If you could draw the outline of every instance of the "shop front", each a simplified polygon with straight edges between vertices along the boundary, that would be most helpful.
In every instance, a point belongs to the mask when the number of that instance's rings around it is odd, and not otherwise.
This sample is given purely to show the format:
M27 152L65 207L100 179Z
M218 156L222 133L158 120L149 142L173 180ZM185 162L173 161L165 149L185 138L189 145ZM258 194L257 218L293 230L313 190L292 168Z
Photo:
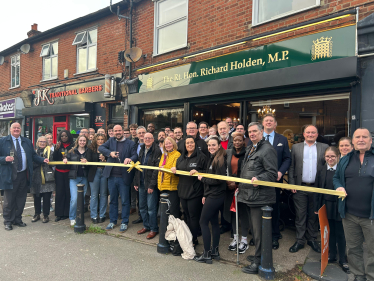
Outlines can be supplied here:
M356 114L359 114L360 90L358 86L357 59L355 55L355 41L356 25L351 25L250 49L151 73L139 75L139 93L129 95L128 102L138 113L132 121L144 125L153 122L158 130L167 125L172 127L184 125L191 120L197 122L205 121L212 125L216 124L227 117L231 117L236 124L241 123L247 126L250 122L259 120L264 113L271 111L277 117L278 123L277 131L289 138L290 144L302 141L303 126L307 124L315 124L325 142L333 144L338 136L349 135L353 127L357 126Z
M97 129L106 125L106 106L105 102L118 100L122 99L114 94L109 98L104 96L104 87L105 81L103 78L97 79L97 78L78 83L74 83L63 85L58 85L48 88L36 89L32 90L32 100L31 107L23 109L23 114L26 118L27 134L34 144L39 137L49 133L53 135L54 142L56 142L57 136L60 131L65 129L70 131L75 138L79 134L81 129L91 127ZM115 87L110 88L115 89Z
M10 134L9 130L12 123L17 122L21 124L22 125L24 125L24 118L22 114L22 109L24 106L23 102L21 98L15 98L11 99L0 101L0 138L4 137ZM24 131L22 131L22 135L24 135Z

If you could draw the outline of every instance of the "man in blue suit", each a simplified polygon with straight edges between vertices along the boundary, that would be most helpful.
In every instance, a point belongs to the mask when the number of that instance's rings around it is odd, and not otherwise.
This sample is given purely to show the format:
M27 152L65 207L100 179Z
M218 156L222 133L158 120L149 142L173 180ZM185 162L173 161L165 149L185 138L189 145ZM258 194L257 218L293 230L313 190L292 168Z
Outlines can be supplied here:
M21 132L21 125L16 122L11 125L10 130L11 134L5 137L0 140L0 173L1 189L4 189L4 199L3 214L5 230L12 230L14 225L21 227L25 227L26 225L22 220L22 215L26 201L28 184L32 183L33 167L33 162L40 164L49 162L49 160L38 156L33 148L32 142L28 139L20 136ZM14 157L10 156L10 151L14 152Z
M275 129L277 125L277 122L275 118L272 114L266 114L263 119L262 124L264 128L263 134L264 138L272 144L275 149L277 153L278 163L278 174L277 181L281 184L283 181L283 176L289 168L291 164L291 156L290 152L287 138L282 135L275 133ZM279 226L279 220L280 214L279 209L280 193L280 189L276 187L276 204L273 205L272 222L272 237L273 241L272 245L273 249L279 249L279 243L278 241L281 237Z
M120 195L122 206L122 220L120 229L120 233L126 231L128 227L130 211L130 187L134 177L135 169L128 173L126 167L106 166L103 172L104 177L108 178L108 185L110 197L110 207L109 212L110 222L106 228L107 231L111 230L116 226L118 217L118 196ZM121 163L128 164L132 161L136 162L138 158L136 144L130 139L125 139L122 125L115 125L113 129L114 137L112 137L105 143L99 147L99 151L108 158L106 162L113 163Z

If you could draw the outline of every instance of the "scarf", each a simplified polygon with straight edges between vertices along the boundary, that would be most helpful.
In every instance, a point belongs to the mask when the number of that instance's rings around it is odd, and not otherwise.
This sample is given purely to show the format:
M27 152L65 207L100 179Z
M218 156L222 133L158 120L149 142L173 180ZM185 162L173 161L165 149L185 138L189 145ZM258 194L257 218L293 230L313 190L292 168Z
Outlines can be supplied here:
M239 158L238 163L238 171L237 175L233 175L239 177L240 176L241 168L242 163L244 159L246 151L246 147L245 149L244 145L239 153L237 153L235 148L232 148L233 157Z

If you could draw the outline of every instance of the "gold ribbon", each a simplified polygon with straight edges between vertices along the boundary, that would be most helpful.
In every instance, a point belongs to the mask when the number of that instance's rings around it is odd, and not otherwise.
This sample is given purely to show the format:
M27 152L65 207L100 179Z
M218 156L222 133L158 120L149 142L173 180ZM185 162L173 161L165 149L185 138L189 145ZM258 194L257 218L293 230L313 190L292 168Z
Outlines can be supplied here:
M200 175L204 177L209 178L227 181L241 182L242 183L259 185L273 187L291 190L295 190L309 192L333 195L337 196L343 200L346 196L344 192L340 191L311 187L307 186L303 186L288 184L274 182L260 181L258 180L253 182L249 179L245 179L241 178L226 176L204 173L197 173L191 176L196 176ZM117 163L97 162L88 162L84 163L76 161L68 161L66 165L81 165L110 166L125 167L129 167L128 172L131 172L134 168L142 172L142 169L148 169L157 170L169 173L173 172L169 169L161 168L152 166L140 165L139 161L135 163L132 160L130 164ZM175 174L190 176L190 172L177 170ZM62 161L49 162L49 165L65 165Z
M44 156L46 153L47 151L47 159L49 159L50 155L50 148L47 144L47 147L44 149L43 154ZM45 182L45 177L43 169L43 164L41 164L41 173L42 183L44 186Z

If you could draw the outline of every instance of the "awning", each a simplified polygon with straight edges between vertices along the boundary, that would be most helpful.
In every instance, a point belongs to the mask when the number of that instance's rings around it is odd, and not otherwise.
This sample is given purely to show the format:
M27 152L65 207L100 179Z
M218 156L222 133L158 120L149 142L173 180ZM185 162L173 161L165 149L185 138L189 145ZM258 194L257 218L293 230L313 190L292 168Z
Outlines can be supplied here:
M46 106L40 106L36 107L36 106L29 108L23 108L21 113L25 116L29 116L50 115L62 114L77 113L82 113L89 112L91 111L93 107L93 103L89 103L82 102L78 103L58 104Z

